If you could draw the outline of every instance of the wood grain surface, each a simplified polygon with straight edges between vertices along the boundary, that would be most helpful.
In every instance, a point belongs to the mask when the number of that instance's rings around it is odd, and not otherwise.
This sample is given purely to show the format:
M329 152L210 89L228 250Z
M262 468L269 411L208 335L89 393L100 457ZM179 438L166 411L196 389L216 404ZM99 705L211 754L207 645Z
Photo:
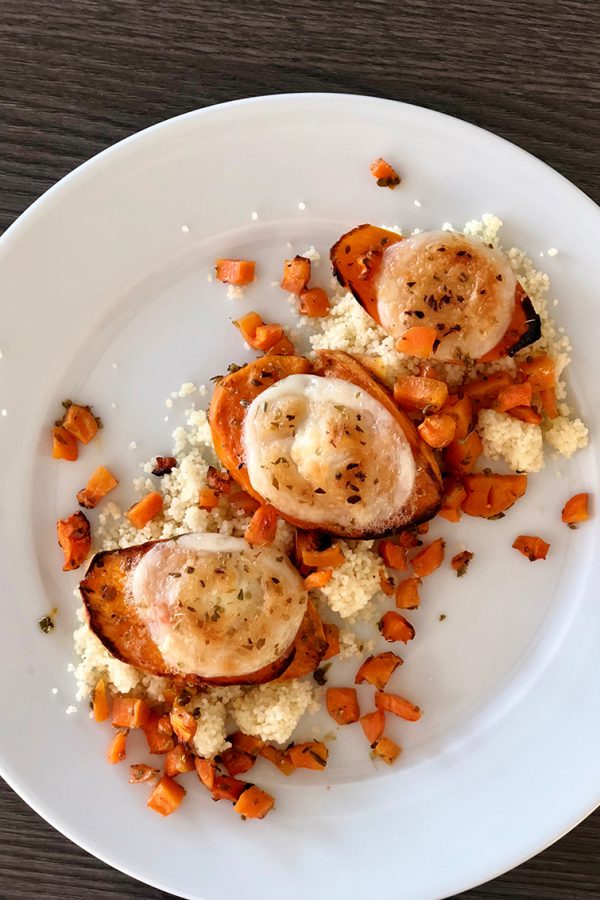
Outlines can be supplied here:
M512 140L551 165L600 202L600 3L595 0L503 0L407 0L396 4L381 0L282 0L228 3L197 0L0 0L0 232L43 192L80 163L116 141L158 121L195 108L245 96L290 91L338 91L379 95L430 107L470 121ZM107 867L62 837L27 807L5 784L0 783L0 898L168 897ZM600 898L600 811L544 853L498 879L461 895L470 898Z

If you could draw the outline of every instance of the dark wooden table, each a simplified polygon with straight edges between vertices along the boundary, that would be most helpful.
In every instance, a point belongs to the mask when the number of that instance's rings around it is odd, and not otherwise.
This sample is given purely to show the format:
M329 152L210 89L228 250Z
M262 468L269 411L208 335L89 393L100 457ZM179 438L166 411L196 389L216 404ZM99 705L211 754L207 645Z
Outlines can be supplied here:
M309 0L229 3L199 0L0 0L0 231L7 227L34 199L73 168L107 146L155 122L195 108L245 96L290 91L338 91L378 95L424 105L468 120L510 139L553 166L600 202L600 3L595 0L478 0L405 0L401 3L379 0ZM167 897L101 864L57 833L0 781L0 898ZM464 897L531 897L558 900L600 897L600 815L598 811L549 850L499 879L465 893Z

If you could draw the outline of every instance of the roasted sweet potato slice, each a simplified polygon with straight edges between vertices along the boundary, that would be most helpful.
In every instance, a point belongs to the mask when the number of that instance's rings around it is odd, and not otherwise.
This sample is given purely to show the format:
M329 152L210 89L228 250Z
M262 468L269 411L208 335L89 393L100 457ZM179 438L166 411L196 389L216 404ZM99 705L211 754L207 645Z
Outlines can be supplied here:
M80 590L89 619L90 627L113 656L152 674L168 675L172 673L133 604L127 584L127 576L140 560L157 542L148 542L141 545L124 549L100 552L94 557L80 586ZM294 641L276 661L251 673L239 676L209 678L190 672L190 680L195 683L226 684L257 684L269 682L282 675L291 678L314 671L328 648L320 619L310 600Z
M331 248L330 255L334 273L340 284L349 289L358 301L375 321L379 322L374 284L383 253L387 246L402 240L401 236L393 232L368 224L363 224L344 234Z
M220 380L216 386L211 403L209 419L215 450L224 468L228 470L242 488L249 494L262 501L261 497L254 490L249 480L245 466L245 455L243 447L242 433L245 411L250 402L263 391L288 375L309 373L312 369L310 362L303 357L291 356L270 356L266 358L261 358Z
M347 287L372 318L380 324L375 286L383 254L387 247L403 239L399 235L369 224L363 224L344 234L331 248L330 254L334 272L341 285ZM489 362L505 356L513 356L520 350L538 340L541 335L541 322L530 299L518 283L515 292L515 305L513 317L505 334L495 347L481 357L481 362Z

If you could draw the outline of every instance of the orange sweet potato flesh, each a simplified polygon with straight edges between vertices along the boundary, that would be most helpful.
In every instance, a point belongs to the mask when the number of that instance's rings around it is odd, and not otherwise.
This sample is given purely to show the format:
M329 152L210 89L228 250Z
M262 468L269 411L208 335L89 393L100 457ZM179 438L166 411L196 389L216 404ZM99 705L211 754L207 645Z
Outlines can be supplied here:
M355 684L361 684L366 682L374 686L378 690L383 690L397 667L403 663L402 659L391 651L381 653L376 656L371 656L362 663L355 677Z
M153 541L134 547L97 553L92 560L85 577L80 584L80 590L92 630L113 656L150 674L168 675L172 673L131 600L127 586L127 576L139 561L157 542ZM260 684L272 681L280 676L290 678L315 671L327 649L327 642L320 619L310 600L306 612L294 641L281 657L269 665L247 675L206 678L198 673L188 673L193 683L227 684Z
M273 807L275 802L273 797L255 785L252 785L241 794L234 806L234 811L240 815L247 819L263 819Z
M261 501L260 495L253 489L247 473L242 435L245 410L255 397L273 384L289 375L313 373L320 376L340 378L360 387L381 403L399 423L405 434L414 456L416 465L416 480L411 495L401 509L393 511L381 528L367 533L358 530L354 532L344 531L344 536L357 539L390 534L432 518L441 505L441 477L434 451L419 437L416 427L406 412L398 408L389 393L350 355L340 351L320 350L313 366L306 358L294 356L262 358L220 380L216 387L211 404L209 417L215 450L222 464L248 494ZM297 527L320 530L318 525L305 520L301 521L280 512L281 517Z
M379 323L375 290L375 283L383 253L388 246L401 240L401 236L393 232L368 224L363 224L344 234L331 248L330 255L334 273L340 284L348 288L373 319Z
M301 356L274 356L259 359L220 380L216 385L210 407L209 420L216 453L224 468L229 471L241 487L250 495L263 502L259 494L253 490L246 470L242 434L246 406L257 396L269 387L290 375L311 373L312 367L310 362Z
M520 350L538 340L541 336L541 321L530 300L521 286L518 282L515 291L515 307L512 319L506 332L497 345L480 358L479 362L489 362L497 360L505 356L512 356Z

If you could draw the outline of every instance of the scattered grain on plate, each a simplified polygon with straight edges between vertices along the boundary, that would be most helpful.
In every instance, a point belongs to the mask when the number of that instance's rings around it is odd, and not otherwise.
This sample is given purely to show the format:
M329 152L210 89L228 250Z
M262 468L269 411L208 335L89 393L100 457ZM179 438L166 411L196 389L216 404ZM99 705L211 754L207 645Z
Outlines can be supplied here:
M298 204L298 209L303 211L304 210L306 209L306 204L302 201L301 200Z
M168 408L172 408L173 406L173 399L170 398L170 397L165 400L165 406Z
M208 283L209 282L213 282L214 278L212 273L210 272L206 275Z
M66 709L65 711L67 715L71 715L77 713L77 707L72 705L69 705Z
M58 693L58 689L55 687L51 689L51 693L54 695L57 695Z
M119 368L118 367L118 363L114 362L112 364L112 368L115 369Z
M6 417L8 414L8 410L5 408L4 407L1 411L1 413L2 417Z
M537 425L525 423L505 413L499 413L490 409L480 411L478 418L477 429L482 439L484 455L493 460L503 459L512 470L524 472L539 472L544 466L543 441L542 429Z
M133 451L137 449L138 447L137 443L135 441L131 441L128 446L128 450Z
M300 254L299 255L303 257L307 258L313 263L318 264L321 259L321 255L312 244L311 246Z
M547 255L551 257L558 255L558 249L554 247L551 248L547 250Z
M258 213L257 211L253 211L251 214L251 219L254 221L258 220Z
M228 299L232 300L243 299L245 292L244 287L239 285L235 285L229 284L227 288L227 295Z
M181 231L184 233L189 233L190 231L190 230L189 226L185 225L182 225L181 227Z
M418 208L422 207L422 203L418 200L414 200L414 206Z
M115 401L111 402L111 407L112 409L116 409L117 407L117 405Z

